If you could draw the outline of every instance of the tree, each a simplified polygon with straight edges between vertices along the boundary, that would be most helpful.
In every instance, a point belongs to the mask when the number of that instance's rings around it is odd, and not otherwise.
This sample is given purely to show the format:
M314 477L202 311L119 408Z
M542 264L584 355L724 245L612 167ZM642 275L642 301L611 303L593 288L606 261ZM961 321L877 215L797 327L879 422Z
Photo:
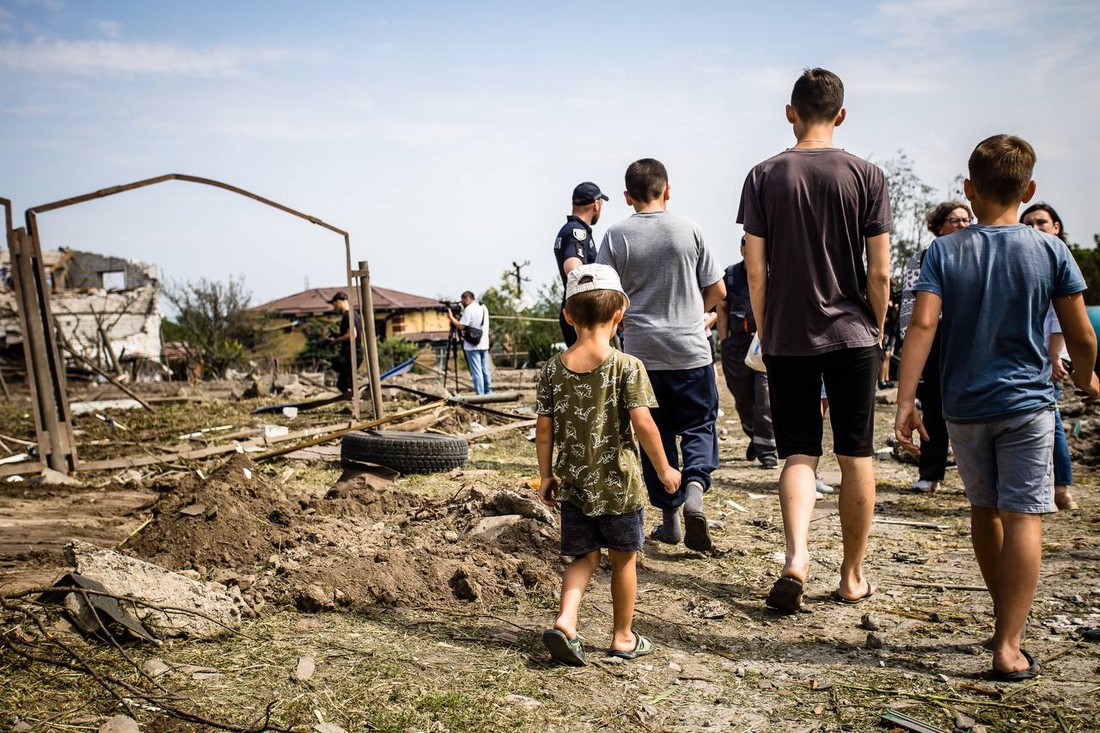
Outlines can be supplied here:
M1094 236L1095 247L1087 248L1075 244L1071 244L1071 252L1082 272L1086 283L1090 284L1089 289L1085 291L1085 301L1087 305L1100 305L1100 288L1092 287L1092 283L1100 283L1100 233Z
M522 365L532 367L547 359L552 352L553 344L561 340L557 319L561 302L561 281L556 278L550 283L539 289L537 297L532 304L521 297L513 270L506 270L502 275L500 285L486 290L480 299L492 315L505 317L490 320L490 341L507 353L525 353ZM518 358L513 363L519 364Z
M932 238L925 226L925 216L937 203L933 196L935 189L927 184L915 173L912 161L904 151L899 150L896 156L879 164L884 171L889 192L894 223L891 235L891 279L899 283L906 264L912 255L924 247Z
M178 314L173 328L189 357L201 363L205 374L222 378L229 368L244 364L247 349L256 345L256 332L247 310L252 296L245 288L243 278L237 279L231 278L226 282L211 281L204 278L197 281L176 282L168 284L165 289L165 297Z

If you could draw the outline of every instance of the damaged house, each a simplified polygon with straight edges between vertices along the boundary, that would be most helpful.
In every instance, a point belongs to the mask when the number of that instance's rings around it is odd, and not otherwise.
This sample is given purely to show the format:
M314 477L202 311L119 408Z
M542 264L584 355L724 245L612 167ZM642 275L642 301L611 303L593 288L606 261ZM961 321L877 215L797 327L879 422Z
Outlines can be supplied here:
M450 326L445 314L445 304L435 299L371 285L371 294L375 316L376 331L379 339L400 338L422 346L446 343ZM311 288L252 308L252 312L291 321L332 315L331 297L338 292L348 292L346 287ZM358 292L352 290L349 295L352 306L358 308Z
M76 354L106 372L126 376L134 380L153 380L163 378L166 372L161 362L161 338L160 281L156 266L127 259L67 249L42 253L51 293L51 306L59 331L59 344L65 356ZM0 249L0 352L16 358L22 348L22 338L10 272L9 252Z

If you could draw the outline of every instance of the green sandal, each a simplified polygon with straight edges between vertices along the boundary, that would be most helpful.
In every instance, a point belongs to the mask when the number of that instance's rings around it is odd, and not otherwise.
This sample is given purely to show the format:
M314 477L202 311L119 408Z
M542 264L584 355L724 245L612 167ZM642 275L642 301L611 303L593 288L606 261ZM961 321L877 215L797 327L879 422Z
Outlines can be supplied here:
M571 666L585 666L587 662L586 655L578 635L569 640L564 633L557 629L551 628L544 631L542 635L542 640L544 645L555 660L563 664Z
M632 660L650 654L654 651L654 646L648 638L635 632L636 643L634 649L628 651L611 649L607 653L609 657L614 657L626 660Z

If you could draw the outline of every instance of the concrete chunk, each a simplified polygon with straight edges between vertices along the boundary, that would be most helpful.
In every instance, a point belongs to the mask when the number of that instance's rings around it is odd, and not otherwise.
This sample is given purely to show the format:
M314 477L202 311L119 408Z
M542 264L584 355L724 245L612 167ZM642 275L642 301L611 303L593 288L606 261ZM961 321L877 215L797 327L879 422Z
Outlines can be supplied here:
M157 607L169 607L202 614L201 616L175 611L163 611L136 604L122 604L159 638L178 637L203 638L221 636L240 626L243 603L238 593L233 594L220 584L192 580L158 566L80 541L74 541L65 547L67 558L79 574L96 580L115 595L136 598Z

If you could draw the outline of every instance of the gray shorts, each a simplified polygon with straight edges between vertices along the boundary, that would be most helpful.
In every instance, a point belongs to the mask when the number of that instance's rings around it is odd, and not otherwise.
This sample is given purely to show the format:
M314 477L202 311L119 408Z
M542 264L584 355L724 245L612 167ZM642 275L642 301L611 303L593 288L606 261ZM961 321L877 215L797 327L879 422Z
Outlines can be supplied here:
M997 421L978 423L946 423L967 498L972 505L1020 513L1043 514L1055 511L1053 466L1054 412L1053 407Z
M588 516L570 502L562 501L561 506L561 555L579 557L604 547L617 551L628 552L641 550L644 540L643 509L621 515L610 515Z

